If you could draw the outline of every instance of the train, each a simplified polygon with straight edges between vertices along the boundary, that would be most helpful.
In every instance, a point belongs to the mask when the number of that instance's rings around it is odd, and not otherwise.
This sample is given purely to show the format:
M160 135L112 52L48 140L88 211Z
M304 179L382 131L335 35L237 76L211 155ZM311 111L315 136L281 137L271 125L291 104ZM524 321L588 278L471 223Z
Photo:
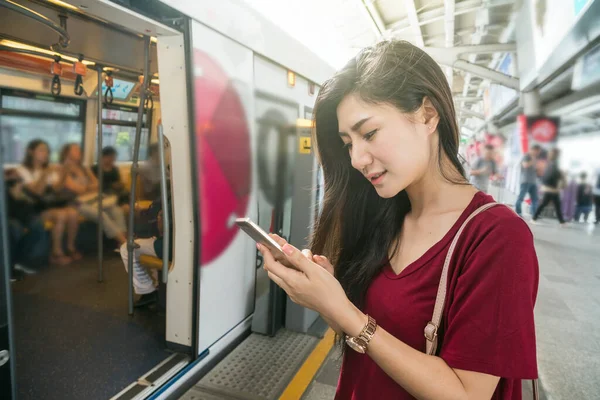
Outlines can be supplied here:
M76 269L48 268L38 275L10 284L8 252L3 253L1 342L2 398L79 398L83 392L99 398L130 399L176 398L252 332L273 336L284 325L303 332L316 318L315 314L286 301L285 294L268 280L253 242L233 223L237 217L249 217L268 231L279 233L296 246L305 246L322 197L322 175L311 144L312 112L320 85L334 73L334 68L241 0L223 0L218 2L101 0L0 0L0 124L2 128L2 163L5 169L22 162L28 140L40 137L51 144L51 161L57 161L59 147L74 141L82 146L85 166L100 161L102 148L109 145L119 150L118 169L131 191L134 214L138 168L152 143L159 143L162 164L161 195L171 197L173 248L169 259L155 260L164 312L152 316L132 308L132 279L117 256L109 254L101 228L79 229L98 261L87 256ZM69 344L50 337L37 344L32 335L44 334L73 339ZM6 208L2 204L2 237L6 244ZM36 318L34 334L26 325ZM70 322L57 323L63 313ZM43 319L55 311L56 319ZM38 311L51 306L53 311Z

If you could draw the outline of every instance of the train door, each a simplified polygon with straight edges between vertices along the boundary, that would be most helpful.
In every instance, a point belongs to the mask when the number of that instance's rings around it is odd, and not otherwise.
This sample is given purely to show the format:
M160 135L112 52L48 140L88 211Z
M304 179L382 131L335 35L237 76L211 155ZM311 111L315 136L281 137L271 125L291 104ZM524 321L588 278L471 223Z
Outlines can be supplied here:
M11 275L8 231L5 203L5 190L4 173L0 178L0 276L0 398L5 399L16 398L16 375L14 357L14 341L12 319L12 300L10 284ZM2 161L2 153L0 150L0 161Z
M295 122L298 118L298 104L259 90L256 94L257 161L258 183L258 223L265 231L276 233L286 239L290 238L291 220L293 173L292 168L294 160L295 130ZM257 284L255 310L252 327L254 332L273 335L284 325L286 297L285 292L269 279L266 273L262 268L262 259L257 251Z

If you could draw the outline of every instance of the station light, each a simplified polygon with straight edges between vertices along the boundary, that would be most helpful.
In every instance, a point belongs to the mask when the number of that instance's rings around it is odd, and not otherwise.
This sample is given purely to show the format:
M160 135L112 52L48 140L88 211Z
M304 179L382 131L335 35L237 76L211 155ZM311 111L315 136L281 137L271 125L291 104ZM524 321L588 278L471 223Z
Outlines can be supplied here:
M287 82L289 87L295 87L296 81L296 74L293 72L288 70L287 75Z
M16 49L28 50L54 57L57 56L61 58L61 60L66 61L71 63L75 63L79 61L77 58L65 55L54 51L25 44L5 39L0 39L0 45ZM87 66L95 65L95 63L87 60L82 60L82 63Z
M300 118L296 120L296 126L300 128L313 128L314 125L312 120Z
M59 0L47 0L47 2L52 4L75 11L79 11L79 8L63 1Z

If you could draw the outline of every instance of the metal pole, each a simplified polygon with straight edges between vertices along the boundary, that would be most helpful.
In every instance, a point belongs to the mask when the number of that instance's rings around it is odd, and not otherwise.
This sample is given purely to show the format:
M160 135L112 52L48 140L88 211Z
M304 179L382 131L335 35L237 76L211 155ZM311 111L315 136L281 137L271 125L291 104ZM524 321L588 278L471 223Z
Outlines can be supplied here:
M158 126L157 134L160 165L160 182L162 206L163 224L163 255L162 260L163 264L162 275L162 280L165 285L168 281L169 261L170 256L169 252L170 248L169 244L170 242L170 232L169 228L170 224L170 204L168 203L166 170L164 148L164 140L163 129L162 124Z
M103 200L103 176L104 174L101 162L103 143L102 120L103 99L102 98L102 69L100 66L97 70L98 80L98 92L97 97L98 109L97 148L98 181L98 212L97 233L98 265L98 282L103 282Z
M128 233L127 239L128 259L128 279L129 283L128 302L128 311L129 315L133 315L133 253L136 246L133 236L134 231L135 201L138 167L139 151L141 136L141 131L144 113L144 106L149 78L150 36L144 36L144 67L143 71L144 77L142 85L140 88L140 101L138 111L131 170L131 182ZM147 123L151 123L149 120Z

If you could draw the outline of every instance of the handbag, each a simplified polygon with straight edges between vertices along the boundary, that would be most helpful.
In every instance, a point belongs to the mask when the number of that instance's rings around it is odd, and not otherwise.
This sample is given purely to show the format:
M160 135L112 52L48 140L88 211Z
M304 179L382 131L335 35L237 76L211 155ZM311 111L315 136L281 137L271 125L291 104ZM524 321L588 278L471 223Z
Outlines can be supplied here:
M42 212L49 209L66 207L75 200L75 196L69 192L65 191L55 191L50 188L46 189L46 191L40 195L33 194L28 188L23 187L22 191L25 198L34 205L37 212Z
M433 315L431 320L424 329L424 335L426 339L426 354L431 355L436 354L438 343L438 330L441 325L442 315L446 299L447 283L450 262L452 258L456 245L461 234L464 230L467 224L476 216L482 212L500 204L494 202L486 204L476 210L465 220L453 239L448 250L443 267L436 297ZM536 378L532 382L533 400L539 400L538 382Z
M84 204L93 206L98 207L99 199L98 193L94 192L84 194L76 197L76 202L81 205ZM102 194L102 208L105 209L116 205L118 201L118 197L115 195L110 195Z

